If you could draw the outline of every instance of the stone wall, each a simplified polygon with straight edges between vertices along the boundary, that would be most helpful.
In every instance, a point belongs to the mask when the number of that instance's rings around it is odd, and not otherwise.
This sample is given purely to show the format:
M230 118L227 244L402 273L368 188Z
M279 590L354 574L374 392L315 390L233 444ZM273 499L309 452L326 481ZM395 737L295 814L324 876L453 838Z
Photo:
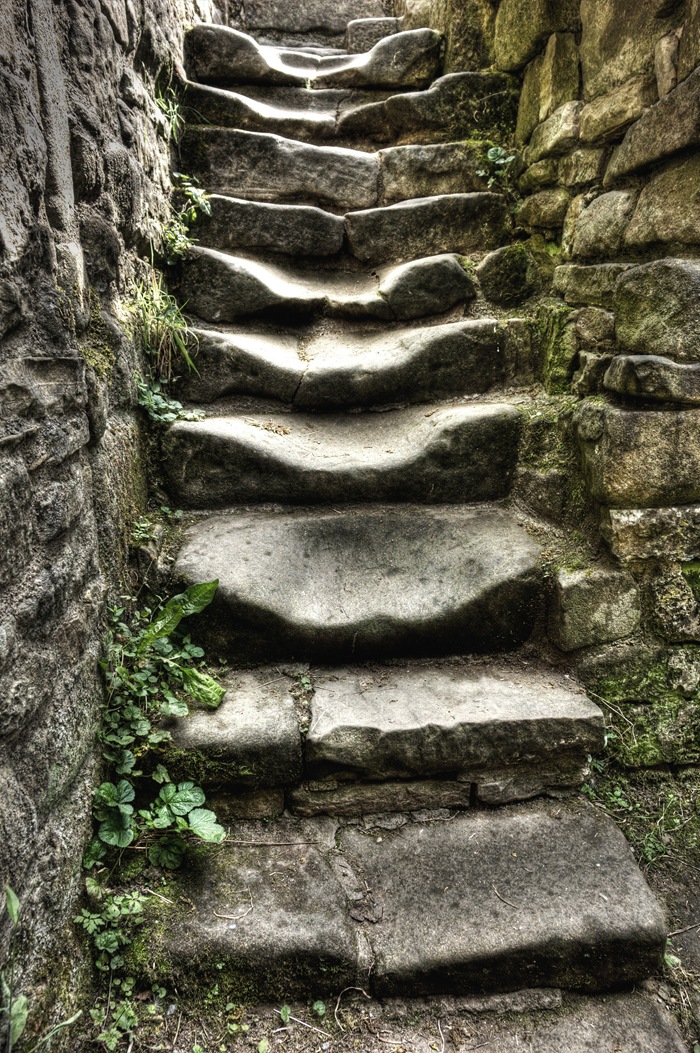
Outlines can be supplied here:
M28 982L32 1014L42 1005L42 980L46 976L47 1010L71 988L70 920L81 881L81 857L88 826L95 767L95 730L101 698L98 664L104 604L122 581L129 526L144 502L145 484L134 381L139 358L129 334L128 294L155 223L167 216L170 160L169 124L153 97L178 78L182 31L188 21L217 19L211 0L13 0L5 6L0 48L0 686L0 888L9 883L21 897L23 924L16 955ZM0 964L9 944L6 925L2 933Z

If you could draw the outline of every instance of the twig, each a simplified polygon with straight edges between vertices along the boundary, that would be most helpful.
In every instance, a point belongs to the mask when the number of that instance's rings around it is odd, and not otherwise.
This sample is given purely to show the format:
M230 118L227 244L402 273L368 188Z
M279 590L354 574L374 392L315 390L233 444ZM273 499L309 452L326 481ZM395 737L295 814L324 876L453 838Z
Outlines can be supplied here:
M145 892L157 898L163 902L174 906L174 901L165 897L149 888L145 888Z
M286 677L287 676L283 675L270 681L266 682L261 685L261 687L269 686L282 680L286 680Z
M225 914L221 914L215 911L213 911L214 916L221 919L236 921L241 920L249 915L254 908L254 905L250 888L246 886L245 890L247 893L250 901L250 905L243 913L236 916Z
M283 847L319 845L321 841L307 841L285 842L259 841L238 840L227 838L224 843L248 846Z
M347 987L340 992L337 999L334 1011L335 1022L341 1031L345 1030L338 1017L338 1012L343 994L349 991L357 991L363 994L368 999L372 998L363 988L351 986L352 987Z
M700 868L693 866L680 856L675 854L676 853L666 851L665 855L671 858L676 859L683 863L685 867L700 873Z
M183 1010L181 1010L179 1016L176 1030L175 1035L173 1041L173 1049L175 1049L177 1043L183 1014Z
M332 1038L331 1034L305 1022L304 1021L289 1014L288 1019L298 1024L327 1038ZM280 1016L282 1015L282 1010L278 1009L277 1011Z
M441 1027L441 1023L438 1018L437 1025L441 1041L441 1048L439 1053L445 1053L445 1038Z
M495 886L496 885L492 885L492 889L500 900L506 904L516 909L519 909L517 905L508 900L503 897Z
M678 935L691 931L695 929L700 929L700 922L699 922L668 933L668 939Z

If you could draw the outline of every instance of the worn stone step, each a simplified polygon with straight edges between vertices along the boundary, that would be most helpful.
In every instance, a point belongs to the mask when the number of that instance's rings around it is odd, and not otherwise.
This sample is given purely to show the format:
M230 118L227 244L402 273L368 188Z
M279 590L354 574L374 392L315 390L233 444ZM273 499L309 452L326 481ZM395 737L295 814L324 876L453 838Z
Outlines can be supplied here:
M497 500L507 495L516 465L521 418L518 409L508 404L483 404L321 417L291 414L213 417L203 421L179 421L169 429L162 442L163 464L168 485L178 505L191 508L213 508L256 501L310 504L385 500L435 503Z
M542 580L538 547L510 514L497 508L432 509L406 506L317 513L244 513L215 516L192 524L187 530L173 571L177 582L221 581L215 601L199 619L200 628L215 653L247 657L341 658L412 653L460 653L511 648L529 637L538 611Z
M285 268L219 252L197 246L192 252L192 259L184 266L181 293L189 311L208 322L225 322L275 309L292 315L305 316L322 313L330 316L401 321L441 314L476 296L472 279L454 255L440 255L367 274L337 271L301 272L291 267Z
M634 861L624 836L604 813L585 802L549 802L467 813L444 823L407 819L397 830L323 820L280 819L273 823L237 823L231 827L229 843L174 876L172 889L140 931L137 943L149 948L129 962L130 973L152 982L166 978L186 997L210 989L214 981L225 999L245 991L249 1000L327 997L355 984L378 995L487 993L539 987L600 991L645 980L662 965L666 934L663 916Z
M406 402L420 402L460 395L484 393L504 382L507 360L503 327L494 319L471 319L447 324L407 329L331 333L304 339L297 335L194 329L198 342L197 362L199 373L189 372L178 387L183 398L198 402L212 402L224 396L241 394L264 396L307 409L336 409Z
M211 215L202 219L196 230L197 239L209 247L221 250L251 249L293 256L330 256L338 254L343 248L345 229L344 219L314 206L269 203L252 201L215 194L210 196Z
M324 87L397 89L412 90L427 87L439 74L442 44L441 34L429 29L420 29L396 34L382 39L364 54L326 55L303 49L277 48L258 44L252 36L224 26L201 24L189 31L186 38L185 53L188 75L195 81L221 86L257 84Z
M314 205L319 204L344 213L413 198L487 190L484 157L489 144L466 142L390 147L373 154L337 147L305 144L276 135L205 126L188 128L180 144L182 164L190 174L197 176L209 192L241 198L274 202L301 202Z
M461 140L478 134L484 141L490 137L501 138L514 121L517 104L517 93L509 76L493 73L455 73L438 78L429 89L393 94L384 99L364 101L359 90L345 107L338 107L335 90L327 99L323 108L294 108L294 94L286 102L281 94L274 105L255 98L255 92L242 88L236 91L188 82L183 103L200 124L279 134L299 141L315 143L335 138L358 143L390 142L406 137L412 142ZM317 105L310 91L304 97Z
M300 201L323 204L342 211L375 205L378 201L380 164L378 156L337 147L319 147L298 142L276 135L242 131L231 129L202 127L187 130L181 145L183 164L189 173L196 176L210 192L275 203Z
M349 249L361 261L383 262L446 252L468 253L496 248L505 242L512 228L506 199L500 194L483 192L450 194L403 201L399 204L349 213L345 218Z
M247 30L272 30L293 34L298 34L316 31L332 36L345 33L348 23L355 18L381 18L384 12L381 0L297 0L294 4L287 0L243 0L240 16Z
M381 17L379 18L357 18L350 21L347 26L345 42L348 52L361 54L369 50L382 39L402 31L402 19L394 17Z

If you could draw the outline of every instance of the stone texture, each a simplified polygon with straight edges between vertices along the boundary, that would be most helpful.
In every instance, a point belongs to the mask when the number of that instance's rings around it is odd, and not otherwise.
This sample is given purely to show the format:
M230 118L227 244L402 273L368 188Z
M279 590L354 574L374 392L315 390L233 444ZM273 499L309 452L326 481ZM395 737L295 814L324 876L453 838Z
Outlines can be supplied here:
M631 79L607 94L598 97L583 107L580 116L580 131L582 141L591 143L608 141L620 137L627 127L639 118L647 108L658 100L658 93L655 76L643 75Z
M321 782L314 782L293 790L288 794L290 810L293 814L309 817L320 815L347 816L368 815L391 812L408 812L429 809L465 809L471 807L471 783L443 781L417 781L338 784L332 780L326 785Z
M332 208L363 208L376 205L378 197L379 161L376 156L336 147L318 147L286 139L278 135L253 133L231 129L199 127L187 130L181 145L183 162L189 174L197 176L209 192L271 202L300 201L328 205Z
M652 178L642 189L637 207L625 235L625 245L635 248L653 245L696 245L700 243L700 201L697 194L697 189L700 178L700 153L672 163Z
M540 586L537 547L504 511L433 511L408 508L357 512L285 515L269 513L212 518L189 528L176 564L176 579L187 581L221 580L217 598L198 621L218 653L338 656L476 650L509 647L527 637L533 625Z
M294 399L304 371L304 363L300 356L300 342L294 335L261 333L250 331L223 331L193 328L193 332L197 340L196 359L198 372L189 371L178 383L178 394L196 402L210 402L226 395L240 394L265 396L289 403Z
M341 850L353 868L359 889L366 881L382 911L370 934L376 961L373 971L375 990L380 994L480 991L556 985L595 990L646 976L662 960L665 938L664 921L622 835L609 818L587 804L559 804L466 814L447 824L418 824L384 836L379 846L375 837L349 827L341 835ZM427 890L431 890L431 909L425 910Z
M210 195L211 217L204 218L197 229L198 239L204 239L209 247L225 251L240 249L253 249L293 256L330 256L341 252L344 236L344 226L342 218L311 206L290 205L248 201L219 195Z
M384 37L399 32L402 28L400 19L392 17L383 18L353 19L348 23L346 34L346 45L350 53L362 53L369 50Z
M495 54L497 66L503 70L516 71L522 68L537 52L551 34L560 31L575 30L578 26L578 4L573 0L535 0L525 8L516 0L503 0L498 9L495 31Z
M572 571L558 570L555 580L555 595L549 623L550 636L561 650L570 651L585 647L595 646L623 638L636 631L640 627L641 609L640 598L634 579L628 573L600 568Z
M616 300L617 284L622 275L629 269L629 265L623 264L606 263L587 266L576 264L558 267L555 271L554 280L555 289L562 294L567 303L578 305L589 305L610 308Z
M688 7L688 16L683 24L678 57L678 80L681 81L690 75L700 62L700 3L696 0L689 0Z
M442 313L462 302L475 298L473 281L454 255L440 255L404 264L384 271L380 281L379 292L398 320L408 320Z
M539 82L540 91L538 121L542 122L563 105L579 97L579 56L575 36L571 33L552 33L545 48Z
M349 249L359 260L380 262L411 258L446 252L466 253L492 248L506 240L510 229L510 220L505 199L494 192L444 195L408 200L388 207L348 213L345 220Z
M649 354L676 359L681 362L693 362L698 360L700 344L700 262L667 258L633 268L620 277L615 291L614 302L617 339L622 350L634 354Z
M599 182L602 176L607 155L604 148L585 147L573 151L560 160L558 166L558 181L564 186L569 188L587 184Z
M682 27L667 34L658 41L655 50L655 73L659 98L663 98L675 88L678 82L678 65L680 40L683 33Z
M478 172L483 169L484 145L477 142L458 142L439 144L409 145L385 149L379 152L381 171L381 204L392 204L402 200L447 194L470 193L487 190L487 178Z
M528 228L553 230L560 228L563 224L571 198L570 193L564 188L553 188L541 191L527 198L517 212L517 223Z
M582 694L542 676L489 667L487 672L440 668L409 667L372 672L341 670L316 677L310 728L305 744L305 762L310 773L321 775L348 771L373 780L401 777L423 778L468 773L480 781L487 781L491 772L503 766L504 756L512 766L531 767L565 760L583 767L587 756L602 749L603 717L601 711Z
M584 97L589 100L608 92L637 74L653 73L655 50L658 39L680 22L676 4L670 5L664 0L652 0L641 5L633 0L582 0L581 7L582 38L581 51Z
M543 123L536 128L531 137L530 142L524 154L524 161L526 165L531 165L546 157L567 153L578 144L580 135L579 121L582 104L576 100L566 104L556 111Z
M651 355L620 355L613 360L605 375L604 384L607 389L629 397L692 405L700 405L700 365L683 365L663 357Z
M506 305L520 303L534 293L541 283L535 257L524 244L516 243L496 250L484 258L477 268L476 272L482 292L489 301Z
M606 184L647 167L681 150L700 144L700 68L651 108L628 130L622 143L614 152L605 175Z
M264 668L255 672L234 674L226 683L227 692L218 710L194 709L189 716L167 724L172 736L172 746L166 749L166 763L173 779L190 779L205 786L228 787L241 785L248 789L286 787L300 779L302 762L301 739L293 699L289 692L293 679L280 678L277 670Z
M291 6L286 0L243 0L243 13L246 25L251 29L270 29L291 33L302 33L312 30L319 30L328 34L340 34L345 32L348 24L351 20L359 18L381 18L384 14L381 0L301 0Z
M634 562L639 560L696 561L700 555L700 505L686 505L681 507L671 507L652 509L603 509L601 519L601 531L615 557L624 562Z
M632 191L611 191L595 199L579 216L576 223L571 256L575 258L588 258L613 257L620 253L626 231L636 204L636 193Z
M200 422L175 422L163 441L163 465L168 485L180 506L200 508L259 501L308 504L321 503L335 504L351 501L390 501L447 502L493 500L507 495L517 455L520 414L515 407L497 404L482 406L432 407L365 415L320 418L295 415L216 417Z
M605 505L624 508L640 508L692 503L700 499L700 444L698 440L700 417L696 410L669 412L625 410L610 405L592 404L583 402L575 413L577 432L582 451L584 474L593 497Z

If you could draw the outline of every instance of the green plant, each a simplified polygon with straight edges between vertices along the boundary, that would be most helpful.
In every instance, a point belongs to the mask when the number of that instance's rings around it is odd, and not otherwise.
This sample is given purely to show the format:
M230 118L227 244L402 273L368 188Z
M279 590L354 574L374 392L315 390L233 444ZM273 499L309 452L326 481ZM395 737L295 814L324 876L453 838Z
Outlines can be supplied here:
M490 189L498 186L503 187L510 177L510 169L515 159L515 154L509 154L502 146L492 146L485 154L484 163L485 167L476 172L482 178L488 177L487 185Z
M0 1005L0 1016L5 1030L4 1041L4 1053L11 1053L24 1032L29 1018L29 1003L25 994L16 994L15 983L15 935L19 925L20 911L19 898L10 886L5 886L6 903L5 908L12 927L9 955L9 973L0 972L0 989L2 993L2 1001ZM36 1053L48 1044L58 1032L72 1025L82 1016L82 1009L71 1017L54 1026L31 1047L30 1053Z
M168 137L177 144L180 140L185 126L185 122L179 98L173 87L169 85L157 91L155 97L156 104L168 121Z
M202 410L186 410L180 401L171 398L164 390L161 382L154 380L147 382L137 375L136 379L138 403L154 423L164 425L172 423L178 420L201 420L205 416Z
M188 324L178 302L165 286L163 276L152 269L147 278L135 287L131 308L136 324L136 335L142 349L151 361L155 374L169 382L173 379L175 363L182 360L189 371L198 372L192 357L196 352L197 341Z
M187 780L174 785L163 763L156 763L159 751L172 737L161 725L164 718L187 716L190 700L214 709L220 705L225 689L203 668L204 651L177 631L182 619L201 611L212 601L219 581L194 585L168 601L140 609L112 608L106 652L102 665L107 689L100 739L104 758L114 770L114 779L103 782L95 789L93 811L98 829L86 853L85 864L89 869L105 857L110 849L124 849L140 838L146 841L150 863L175 869L180 863L189 837L216 844L226 835L213 812L204 808L205 792ZM154 782L160 788L153 798Z
M208 195L196 178L180 173L173 173L173 182L171 212L168 221L158 227L151 240L151 250L152 258L158 257L165 261L168 265L172 265L188 257L195 241L190 232L190 228L198 219L200 214L211 215L211 206Z

